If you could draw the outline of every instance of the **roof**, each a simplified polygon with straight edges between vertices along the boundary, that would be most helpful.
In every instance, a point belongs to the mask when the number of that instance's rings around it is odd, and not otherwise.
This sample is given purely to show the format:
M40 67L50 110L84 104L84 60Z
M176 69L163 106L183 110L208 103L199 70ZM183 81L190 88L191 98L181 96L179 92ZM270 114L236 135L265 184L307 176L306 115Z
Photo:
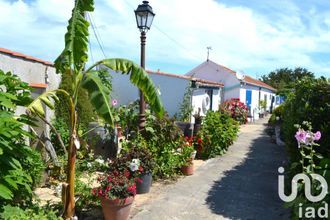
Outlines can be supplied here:
M206 80L189 76L185 75L181 75L169 73L162 72L158 71L160 70L156 71L147 70L146 72L149 74L155 74L165 76L177 78L189 80L198 82L202 84L203 85L213 86L220 87L224 87L224 84L222 83Z
M46 61L30 56L17 52L16 52L3 48L0 47L0 53L6 54L14 57L22 58L29 61L36 62L46 65L51 66L53 66L53 63Z
M259 80L253 78L253 77L246 75L243 80L243 82L245 82L249 84L265 88L269 89L273 91L276 91L276 89L269 85ZM185 76L193 76L196 69L202 68L202 64L204 64L207 62L213 63L214 64L221 68L222 71L226 71L235 76L236 78L236 71L233 70L223 65L221 65L210 60L206 61L191 71Z

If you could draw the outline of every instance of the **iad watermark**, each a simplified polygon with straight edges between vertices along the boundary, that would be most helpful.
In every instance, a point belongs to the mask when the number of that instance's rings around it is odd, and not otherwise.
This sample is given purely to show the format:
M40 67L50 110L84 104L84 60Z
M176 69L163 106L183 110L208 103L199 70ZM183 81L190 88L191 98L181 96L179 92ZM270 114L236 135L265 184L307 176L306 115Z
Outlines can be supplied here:
M278 193L280 198L285 202L290 202L294 200L297 196L298 186L298 181L303 179L304 183L304 190L306 198L311 202L318 202L325 198L328 192L328 185L326 181L323 176L316 174L309 174L312 178L320 182L322 189L320 195L312 195L311 190L311 181L309 177L305 174L300 173L294 176L291 182L291 187L292 191L289 196L285 195L284 190L284 168L279 166L278 173L279 171L278 184ZM328 204L324 201L324 207L320 207L316 211L314 207L303 207L301 202L299 205L299 218L317 218L315 217L324 218L328 218Z

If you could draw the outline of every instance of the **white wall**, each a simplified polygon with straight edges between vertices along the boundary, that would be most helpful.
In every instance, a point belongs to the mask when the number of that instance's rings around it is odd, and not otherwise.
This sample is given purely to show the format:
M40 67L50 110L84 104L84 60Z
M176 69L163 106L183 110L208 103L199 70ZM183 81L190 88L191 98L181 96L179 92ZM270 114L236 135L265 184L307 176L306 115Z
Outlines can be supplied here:
M0 68L5 72L9 71L18 76L23 81L28 83L43 84L47 84L46 91L51 90L58 88L61 80L61 76L56 73L55 67L32 61L17 57L12 56L5 54L0 53ZM54 116L54 112L47 107L46 114L46 118L48 121ZM21 114L25 113L25 108L18 108L16 113ZM43 89L35 89L34 93L42 94L40 93L45 90ZM48 126L44 126L47 132L49 130ZM48 75L48 83L46 80L46 75Z
M156 74L151 73L149 75L155 85L160 91L160 97L165 109L171 117L172 115L179 112L180 106L183 100L184 94L186 89L190 84L190 80L174 77L167 76ZM133 101L137 100L139 98L138 93L138 89L129 82L129 75L122 75L118 73L112 73L113 78L112 82L113 86L113 90L112 97L118 100L118 104L122 105L126 105Z

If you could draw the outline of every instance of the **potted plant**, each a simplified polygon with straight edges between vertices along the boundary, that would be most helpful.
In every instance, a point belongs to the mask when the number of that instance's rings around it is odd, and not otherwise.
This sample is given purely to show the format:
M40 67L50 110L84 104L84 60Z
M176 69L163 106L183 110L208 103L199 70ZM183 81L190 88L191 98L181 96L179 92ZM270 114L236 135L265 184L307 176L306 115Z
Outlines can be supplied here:
M136 138L128 142L127 140L124 144L124 148L126 148L127 153L126 157L130 158L138 159L138 164L137 168L136 177L137 194L141 194L148 193L150 190L152 182L152 172L155 166L155 161L152 157L151 152L148 150L146 142L143 137L139 134L135 137Z
M105 220L127 220L129 216L130 210L136 194L136 185L134 179L135 178L131 178L130 172L127 168L124 172L115 171L99 176L97 180L98 180L99 186L93 189L92 194L100 198L103 214Z
M191 137L193 134L194 125L190 122L191 120L191 114L193 110L192 106L191 105L192 91L191 84L189 84L185 91L185 93L182 102L180 106L180 111L178 114L178 120L180 120L176 122L176 125L181 129L185 136Z
M200 130L203 118L200 113L201 112L201 108L198 108L198 112L193 115L193 116L195 120L194 126L194 130L193 135L195 136L197 135L199 130Z
M179 152L181 152L181 172L185 175L192 175L194 170L193 161L196 155L196 152L192 143L188 141L187 140L185 144L180 150L179 148Z

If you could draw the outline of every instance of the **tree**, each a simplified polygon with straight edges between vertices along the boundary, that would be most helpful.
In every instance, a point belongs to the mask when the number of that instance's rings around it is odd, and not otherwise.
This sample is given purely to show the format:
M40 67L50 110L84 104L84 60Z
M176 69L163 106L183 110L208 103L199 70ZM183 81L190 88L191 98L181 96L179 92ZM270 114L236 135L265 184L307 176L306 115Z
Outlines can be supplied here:
M273 71L266 75L263 75L260 80L270 85L278 90L277 92L278 94L286 97L292 90L294 88L295 82L305 77L313 79L315 78L314 73L311 72L304 68L298 67L294 69L285 68L277 69Z
M69 22L65 36L65 48L55 62L56 71L71 78L71 90L58 89L46 92L33 101L28 107L30 114L41 116L45 115L43 104L54 110L52 101L59 102L58 94L62 94L67 97L67 101L69 106L70 136L68 151L68 159L67 182L63 187L64 219L72 219L75 211L74 188L75 170L76 152L80 147L80 143L77 130L77 122L78 118L77 105L80 89L83 88L88 92L89 99L99 116L103 118L106 122L113 126L113 118L109 102L110 94L110 90L102 81L97 66L103 66L124 74L129 74L131 83L137 86L143 93L151 108L156 112L158 116L162 116L164 111L157 90L145 70L140 67L131 61L124 59L109 59L101 60L85 70L84 71L88 58L88 31L89 23L85 18L83 14L94 11L94 0L75 0L75 5L72 11L72 16Z

